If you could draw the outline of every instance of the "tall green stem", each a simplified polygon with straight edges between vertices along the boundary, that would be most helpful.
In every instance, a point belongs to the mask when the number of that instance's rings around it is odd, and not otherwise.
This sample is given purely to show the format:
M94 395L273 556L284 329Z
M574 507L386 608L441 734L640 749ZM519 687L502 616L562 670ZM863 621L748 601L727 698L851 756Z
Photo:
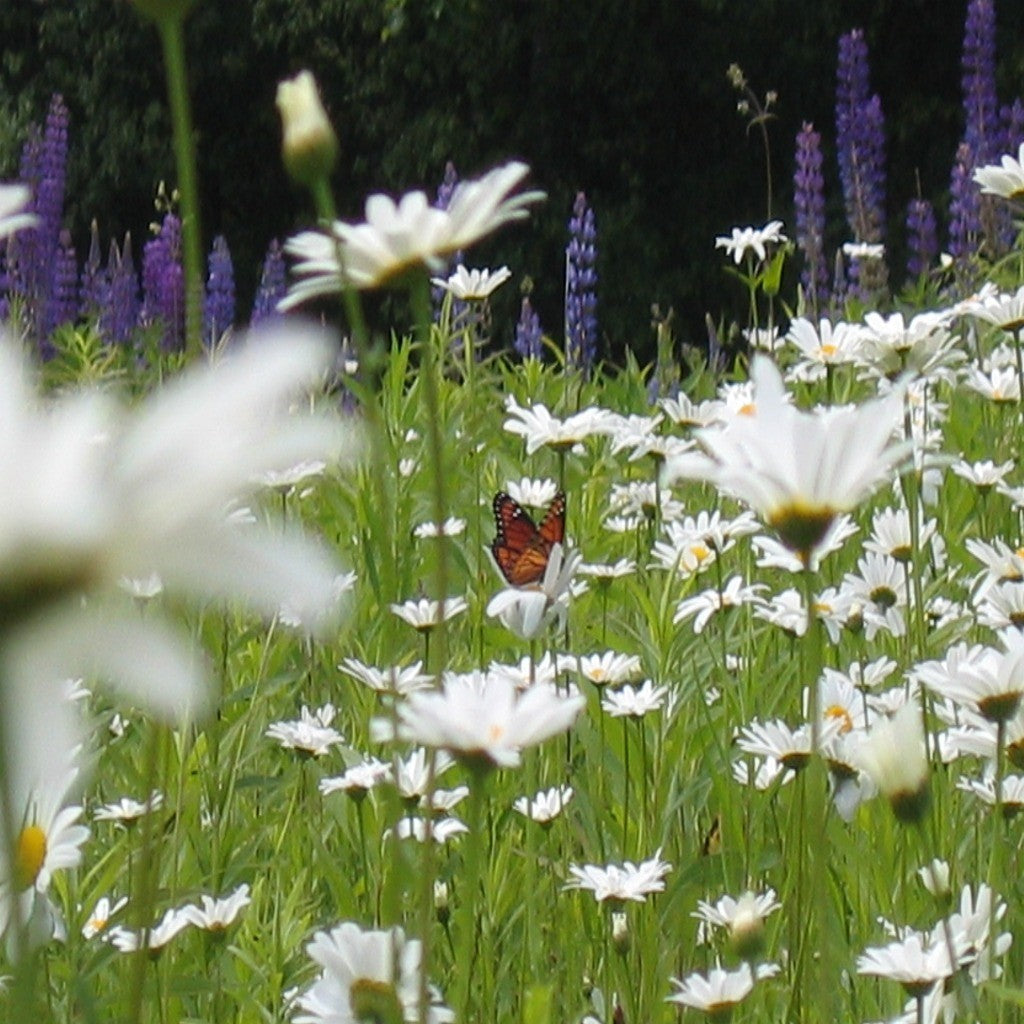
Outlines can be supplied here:
M156 22L162 46L172 124L181 213L185 304L185 345L187 354L194 357L202 351L202 238L196 167L196 152L188 91L184 42L184 17L176 12Z

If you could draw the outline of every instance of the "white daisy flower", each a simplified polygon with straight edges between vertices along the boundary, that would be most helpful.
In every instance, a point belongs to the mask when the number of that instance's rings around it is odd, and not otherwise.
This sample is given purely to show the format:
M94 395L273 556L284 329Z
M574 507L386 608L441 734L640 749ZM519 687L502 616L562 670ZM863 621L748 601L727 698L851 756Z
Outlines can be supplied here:
M602 868L594 865L570 865L569 870L573 877L563 888L592 891L597 902L621 903L626 901L644 902L649 894L665 891L664 877L671 871L671 864L660 860L660 847L651 859L637 864L627 861L622 865L611 864Z

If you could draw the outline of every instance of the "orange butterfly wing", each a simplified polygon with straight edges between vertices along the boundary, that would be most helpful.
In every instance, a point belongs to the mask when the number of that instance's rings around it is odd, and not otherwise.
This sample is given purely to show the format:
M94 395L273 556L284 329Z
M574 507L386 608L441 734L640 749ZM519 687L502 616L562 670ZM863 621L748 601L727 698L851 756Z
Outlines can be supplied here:
M565 496L561 492L556 496L538 528L526 510L507 493L499 492L494 499L493 505L497 534L491 546L496 563L510 585L519 587L537 583L543 577L553 545L562 541L564 536Z

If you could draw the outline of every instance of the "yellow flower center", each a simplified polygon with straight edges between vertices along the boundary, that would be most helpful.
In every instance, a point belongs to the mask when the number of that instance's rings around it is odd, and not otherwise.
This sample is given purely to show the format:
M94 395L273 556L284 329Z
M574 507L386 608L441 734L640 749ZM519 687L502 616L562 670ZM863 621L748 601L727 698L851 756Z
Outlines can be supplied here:
M756 404L753 402L748 402L737 408L737 415L753 416L756 415Z
M821 345L821 354L826 357L831 357L835 355L837 351L837 347L833 344L830 343Z
M502 737L504 733L504 729L500 724L494 723L488 727L488 739L493 743L498 742Z
M18 889L26 889L33 885L44 863L47 850L47 838L43 829L37 825L25 826L17 838L14 863L14 875Z
M840 733L847 733L851 731L853 727L853 722L847 710L843 707L839 705L832 705L825 710L824 714L826 718L838 720L842 722L840 729Z

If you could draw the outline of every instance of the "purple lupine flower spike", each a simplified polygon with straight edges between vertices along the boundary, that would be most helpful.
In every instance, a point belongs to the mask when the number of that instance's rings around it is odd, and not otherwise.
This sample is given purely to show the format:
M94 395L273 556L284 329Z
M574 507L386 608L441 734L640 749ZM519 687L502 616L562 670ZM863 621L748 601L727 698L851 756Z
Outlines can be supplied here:
M184 286L181 262L181 237L180 222L174 214L166 213L158 235L145 244L143 255L143 302L141 321L144 325L159 323L162 327L161 343L164 350L174 350L182 347L184 336Z
M79 313L84 319L97 320L109 302L110 294L110 281L109 272L110 268L102 265L101 247L97 222L93 220L91 224L89 252L82 269L79 290Z
M568 227L569 241L566 251L565 319L566 327L566 366L589 370L596 355L598 330L596 315L596 225L593 211L588 205L583 191L577 193Z
M276 311L277 303L285 296L287 288L284 256L279 242L275 239L270 242L263 262L260 280L257 288L250 320L250 326L254 326L272 317L280 315Z
M140 319L140 305L137 279L133 260L130 234L126 234L124 243L119 252L116 243L112 241L107 265L110 278L110 297L101 317L101 328L114 343L127 344Z
M815 316L827 292L828 270L824 246L825 216L825 203L821 136L810 123L804 123L797 137L794 183L794 197L797 244L803 253L805 262L801 274L806 300Z
M907 272L911 281L915 281L934 267L938 254L936 223L934 208L928 200L919 198L909 201L906 220L907 234Z
M514 349L521 358L541 358L542 352L542 333L538 314L533 308L528 296L523 296L520 316L515 328Z
M53 283L50 300L47 304L47 322L44 326L44 346L48 346L48 340L57 327L74 321L78 310L78 275L76 254L69 231L63 230L59 233L58 247L54 258Z
M203 339L210 348L215 348L229 329L233 327L235 316L235 291L233 266L229 249L224 235L218 235L214 240L208 262L208 277L204 305Z
M837 153L847 219L854 241L874 244L883 243L885 238L885 164L884 119L879 96L870 94L867 44L861 30L855 29L840 38L837 77L836 117ZM874 259L869 261L854 261L851 270L856 279L854 283L861 299L885 290L887 279L885 260Z

